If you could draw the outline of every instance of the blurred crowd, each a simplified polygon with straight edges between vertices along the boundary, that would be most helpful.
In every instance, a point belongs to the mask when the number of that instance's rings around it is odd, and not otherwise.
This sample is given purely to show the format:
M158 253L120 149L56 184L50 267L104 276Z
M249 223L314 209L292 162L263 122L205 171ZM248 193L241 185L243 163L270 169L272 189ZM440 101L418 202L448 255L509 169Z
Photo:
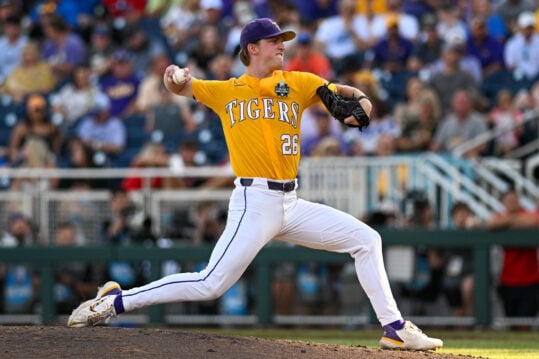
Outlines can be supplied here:
M353 85L367 92L375 103L371 126L362 132L344 128L330 117L324 107L314 106L303 113L302 151L305 156L379 156L426 151L448 152L490 129L503 131L490 141L466 148L462 155L468 157L505 155L537 138L537 121L524 121L539 109L537 2L532 0L462 1L432 0L427 1L385 0L248 1L242 0L94 0L90 1L58 0L25 1L1 0L0 5L1 36L0 41L0 157L4 166L82 168L93 167L167 166L186 140L195 153L192 159L196 165L227 164L228 158L222 130L215 114L191 100L171 95L162 85L162 73L170 62L189 68L197 78L224 79L242 74L243 66L238 59L239 33L246 22L257 17L272 17L282 28L296 31L298 35L289 45L284 69L313 72L329 80ZM17 181L10 188L21 189L26 185ZM39 184L55 188L62 182ZM158 156L143 156L149 152L159 152Z
M219 80L241 75L244 68L238 58L240 28L256 17L272 17L283 29L296 31L298 36L287 44L286 70L309 71L326 79L359 87L375 102L371 125L362 132L341 127L320 104L303 112L301 151L304 156L381 156L428 151L450 152L488 130L500 130L490 141L466 147L463 157L504 156L538 138L537 120L528 121L539 109L539 1L529 0L173 0L0 0L0 166L19 168L79 168L168 167L177 170L185 166L219 165L231 174L224 137L216 114L192 100L171 95L162 85L163 70L171 63L190 68L195 77ZM135 209L128 192L143 187L142 179L128 176L115 185L107 219L100 224L96 242L117 244L142 243L169 245L163 238L195 238L195 243L213 242L219 237L227 212L214 203L202 203L174 214L170 221L177 225L166 233L152 233L151 218L141 218L135 230L129 226ZM473 310L473 270L470 251L440 251L435 248L420 248L415 257L415 278L399 285L399 294L429 302L445 297L454 315L470 315ZM276 312L290 315L295 300L302 303L302 313L311 313L321 301L338 302L346 309L350 296L343 292L352 269L307 264L298 266L284 265L275 271ZM55 294L59 312L66 313L81 299L93 296L95 285L112 278L127 287L145 282L148 271L147 263L132 264L120 262L103 265L72 263L57 270ZM537 314L537 250L504 251L498 286L507 316ZM36 270L28 265L0 265L0 277L5 286L2 311L15 313L35 311L39 282ZM538 227L537 214L527 213L516 204L511 190L502 198L507 211L493 216L493 220L479 224L465 203L456 203L452 213L455 228ZM112 188L110 182L88 179L36 180L20 178L0 183L1 188L19 191L58 189L70 190ZM16 212L9 218L0 246L38 244L40 235L31 220ZM437 226L432 204L419 193L410 196L411 211L403 226L411 228L432 228ZM152 188L218 188L232 185L229 178L154 178ZM50 244L75 245L85 242L73 221L57 223ZM243 303L243 308L229 308L229 314L242 314L248 310L249 286L241 281L231 292L230 303ZM398 208L383 208L363 219L374 226L394 226ZM224 311L212 303L193 310L206 313ZM202 263L193 263L186 269L195 270ZM179 269L171 262L170 272ZM411 308L419 313L425 307Z

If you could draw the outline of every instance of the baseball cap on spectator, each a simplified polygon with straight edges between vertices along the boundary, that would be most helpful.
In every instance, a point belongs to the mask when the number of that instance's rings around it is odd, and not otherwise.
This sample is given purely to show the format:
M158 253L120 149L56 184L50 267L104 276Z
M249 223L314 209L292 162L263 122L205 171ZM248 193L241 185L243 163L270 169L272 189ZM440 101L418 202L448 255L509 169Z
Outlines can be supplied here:
M223 4L222 0L201 0L200 2L200 6L202 10L215 9L220 10L223 8Z
M399 25L399 19L397 15L392 15L394 14L390 15L389 15L386 20L386 27L389 28L394 27Z
M372 72L368 70L363 69L354 73L353 78L353 82L356 84L364 84L370 86L377 86L377 81L375 77Z
M524 28L531 27L535 27L536 23L535 14L531 12L527 11L519 14L517 22L519 27L523 29Z
M306 32L300 32L297 36L297 40L296 40L298 44L308 44L312 42L312 37L310 33Z
M296 33L293 31L282 31L279 27L276 22L268 18L260 18L251 21L245 25L241 32L240 39L240 45L243 49L250 43L256 42L262 39L272 38L273 37L282 36L284 41L288 41L293 39L296 37Z
M118 63L121 62L126 62L131 61L131 56L129 52L127 50L123 49L118 49L113 53L112 58L113 61Z

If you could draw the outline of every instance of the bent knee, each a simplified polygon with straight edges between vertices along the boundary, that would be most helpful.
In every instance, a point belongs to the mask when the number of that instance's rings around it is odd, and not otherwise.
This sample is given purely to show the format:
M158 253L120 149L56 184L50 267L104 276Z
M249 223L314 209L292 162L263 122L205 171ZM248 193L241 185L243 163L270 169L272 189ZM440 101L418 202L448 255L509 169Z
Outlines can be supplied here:
M365 252L377 251L381 250L382 246L382 242L381 235L375 230L369 227L365 227L358 230L354 233L354 237L355 243L354 248L352 251L353 253L358 251Z

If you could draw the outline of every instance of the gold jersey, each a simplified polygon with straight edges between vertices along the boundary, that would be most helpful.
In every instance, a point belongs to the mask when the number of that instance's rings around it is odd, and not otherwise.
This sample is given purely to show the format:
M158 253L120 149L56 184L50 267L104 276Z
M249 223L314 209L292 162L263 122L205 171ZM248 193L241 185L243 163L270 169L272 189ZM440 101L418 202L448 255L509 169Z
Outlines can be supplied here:
M300 129L301 117L304 109L321 100L316 94L316 89L325 83L325 80L311 73L300 72L274 71L271 77L260 79L244 74L238 78L220 81L193 79L192 86L195 99L212 109L220 117L228 148L232 167L237 177L259 177L280 180L288 180L296 178L300 156Z

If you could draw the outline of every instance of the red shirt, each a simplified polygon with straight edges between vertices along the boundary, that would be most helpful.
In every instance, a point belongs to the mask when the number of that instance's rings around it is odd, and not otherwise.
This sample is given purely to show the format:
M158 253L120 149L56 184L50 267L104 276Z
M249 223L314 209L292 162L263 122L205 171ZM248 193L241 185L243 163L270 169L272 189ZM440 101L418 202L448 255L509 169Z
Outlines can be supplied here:
M504 285L517 286L523 286L535 284L539 284L539 264L537 247L521 247L517 248L513 247L506 247L504 251L503 265L500 277L500 283Z

